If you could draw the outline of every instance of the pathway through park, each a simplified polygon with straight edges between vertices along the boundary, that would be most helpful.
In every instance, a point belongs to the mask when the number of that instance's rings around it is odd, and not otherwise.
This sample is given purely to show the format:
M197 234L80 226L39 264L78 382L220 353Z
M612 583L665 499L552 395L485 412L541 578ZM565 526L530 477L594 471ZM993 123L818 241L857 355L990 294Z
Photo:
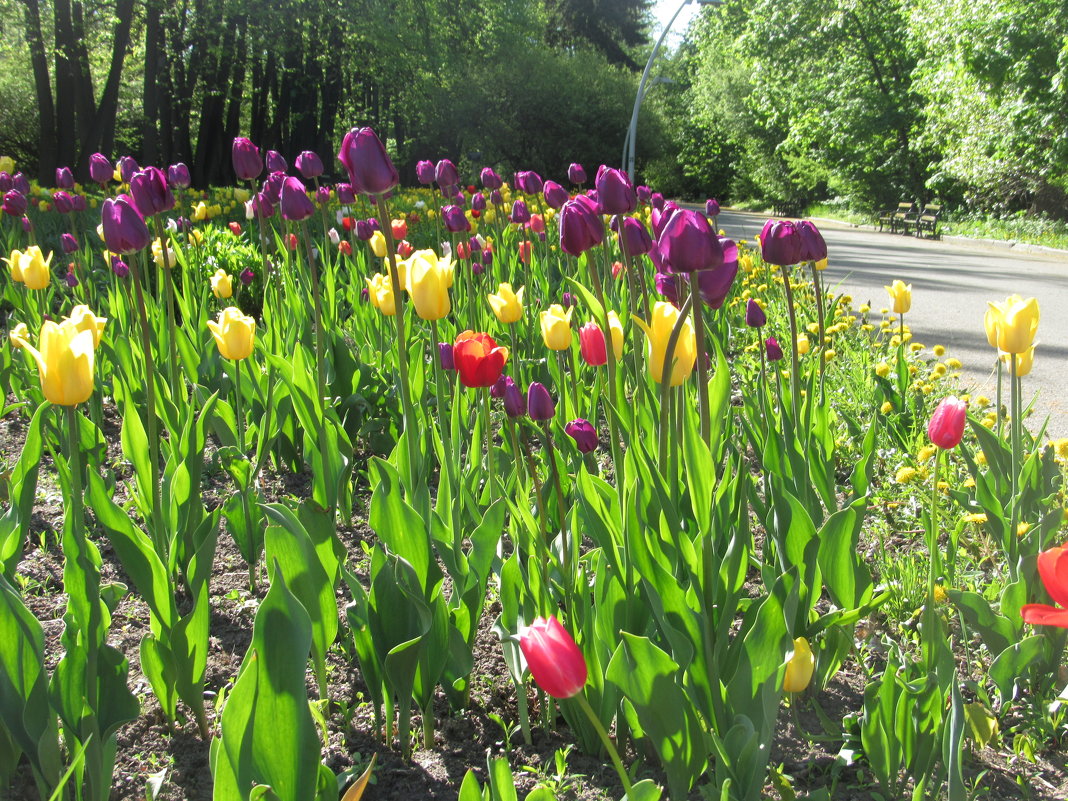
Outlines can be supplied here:
M915 340L929 347L940 344L963 363L962 378L966 391L994 398L996 393L994 353L987 342L982 320L989 301L1002 301L1011 294L1037 297L1041 311L1034 365L1031 374L1023 379L1024 402L1035 396L1034 414L1027 426L1034 432L1048 414L1048 438L1068 437L1068 253L1024 253L1008 248L935 241L821 222L819 226L828 246L829 265L825 274L827 290L852 295L855 307L868 302L879 320L878 310L891 304L885 287L897 278L913 285L912 309L905 317ZM717 221L728 236L755 241L767 217L760 215L725 210Z

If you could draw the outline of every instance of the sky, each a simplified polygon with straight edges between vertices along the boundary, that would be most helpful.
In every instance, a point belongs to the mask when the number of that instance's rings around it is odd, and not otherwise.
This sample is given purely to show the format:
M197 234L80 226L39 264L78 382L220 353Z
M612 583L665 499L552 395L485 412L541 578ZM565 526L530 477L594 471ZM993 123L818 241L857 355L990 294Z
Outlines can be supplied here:
M678 44L690 21L700 8L698 2L691 2L685 6L672 26L671 31L665 43L666 47L673 47ZM659 36L665 26L683 0L656 0L653 6L653 12L657 22L653 32L655 37Z

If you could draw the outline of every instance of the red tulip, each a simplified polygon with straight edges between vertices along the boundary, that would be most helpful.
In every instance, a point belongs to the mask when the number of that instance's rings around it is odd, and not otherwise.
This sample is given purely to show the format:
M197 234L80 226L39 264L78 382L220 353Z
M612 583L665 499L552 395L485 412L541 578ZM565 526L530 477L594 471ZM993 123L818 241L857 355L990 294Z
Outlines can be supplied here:
M497 346L496 342L487 333L477 333L467 330L458 335L454 343L453 356L455 366L464 387L492 387L500 377L509 354L507 348Z
M581 356L586 363L592 366L600 366L607 364L607 356L605 336L602 330L596 323L588 322L579 328L580 348Z
M942 400L932 415L928 427L928 435L933 444L940 448L948 450L957 446L962 438L966 420L967 404L951 396Z
M391 229L395 240L398 241L403 240L407 238L408 230L407 225L404 219L395 219L391 221Z
M1068 543L1066 545L1049 549L1039 554L1037 561L1038 571L1047 592L1052 599L1062 607L1068 607ZM1068 629L1068 608L1060 608L1045 604L1024 604L1021 609L1021 614L1024 621L1036 625L1050 625Z
M519 634L520 646L535 681L541 689L554 698L563 699L573 697L582 691L587 679L587 668L583 655L574 640L553 615L547 619L539 617L528 627L523 628Z
M519 243L518 249L518 253L520 261L525 264L529 264L531 260L532 250L532 242L526 240Z

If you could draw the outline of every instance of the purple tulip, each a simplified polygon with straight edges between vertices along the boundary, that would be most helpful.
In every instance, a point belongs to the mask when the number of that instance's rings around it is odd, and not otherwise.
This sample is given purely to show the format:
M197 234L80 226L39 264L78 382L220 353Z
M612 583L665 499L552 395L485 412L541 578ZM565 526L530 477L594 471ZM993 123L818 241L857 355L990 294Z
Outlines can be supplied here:
M370 127L352 128L344 138L338 157L347 170L352 187L357 193L375 196L384 194L399 184L399 175L382 142Z
M269 174L266 180L263 184L262 192L273 205L277 205L280 203L282 188L287 176L281 172L274 172Z
M490 196L490 201L496 206L500 206L503 202L503 198L500 189L492 189Z
M61 189L72 189L75 183L73 175L69 167L64 166L62 167L57 167L55 171L55 182L57 187Z
M814 224L810 221L805 220L797 223L797 230L801 240L801 248L799 261L819 261L827 257L827 247L823 237Z
M526 415L527 411L527 398L520 390L514 381L509 377L504 377L504 384L501 390L501 396L506 413L511 418L517 418Z
M34 227L32 221L26 216L21 217L21 223L24 233L29 234L34 231Z
M64 253L69 255L78 251L79 249L79 245L74 235L70 233L63 233L61 236L61 246Z
M323 186L319 186L316 191L316 203L321 206L326 206L330 201L330 187L325 185Z
M718 200L714 198L710 198L706 200L705 211L706 216L711 217L717 217L720 212L720 208Z
M79 283L78 279L73 270L69 270L65 276L64 280L67 287L72 289L77 287Z
M15 174L12 178L12 188L27 197L31 192L31 188L29 180L25 174L20 171Z
M494 256L493 251L487 248L482 251L482 263L488 268L493 265Z
M484 274L486 268L480 261L475 260L471 263L472 274L477 276Z
M484 188L488 189L492 191L501 189L503 185L503 180L491 167L484 167L480 173L480 180Z
M617 237L621 247L631 257L642 255L649 252L653 244L649 233L644 224L636 218L625 216L622 220L621 231L617 231Z
M455 370L453 350L453 344L448 342L438 342L439 359L441 368L445 370Z
M599 202L605 214L631 214L637 207L637 197L632 183L626 172L615 168L610 168L602 164L598 170L595 182Z
M571 183L580 186L586 182L587 178L586 172L583 166L578 163L570 163L568 170L568 178Z
M460 180L457 169L451 160L447 159L441 159L436 163L434 178L440 188L458 186Z
M255 274L251 268L246 267L239 275L239 279L244 286L249 286L255 280Z
M602 242L604 238L604 224L596 206L588 197L580 195L564 204L560 211L558 224L561 249L570 255L577 256Z
M2 211L11 216L20 217L25 214L28 203L25 195L16 189L10 189L3 195Z
M522 192L529 195L534 195L540 193L543 188L543 181L540 175L533 171L519 171L515 173L514 180L515 186Z
M238 137L233 140L232 149L232 163L238 179L249 181L257 179L263 170L263 161L258 148L248 138Z
M654 238L658 241L672 214L680 208L674 201L669 201L661 205L659 209L654 206L650 219Z
M698 292L704 303L713 309L721 308L730 290L737 275L738 267L737 259L735 257L730 263L726 263L714 269L697 271L689 274L688 279L692 282L697 281Z
M764 311L755 299L750 298L747 303L745 321L747 326L758 328L763 327L767 321L766 315Z
M188 188L191 183L190 171L186 164L180 162L173 165L169 166L167 176L169 185L174 189L181 189Z
M139 212L145 217L156 215L174 209L175 200L163 172L158 167L149 166L133 175L129 181L131 194Z
M570 198L570 194L563 186L551 180L546 180L543 186L543 195L546 202L552 209L559 210Z
M572 306L576 305L574 297L571 292L563 292L561 300L561 304L565 310L572 307Z
M650 203L654 209L663 209L665 202L664 196L658 192L654 192L651 196Z
M313 215L315 211L314 205L307 196L306 189L303 183L297 177L287 177L282 183L280 208L283 219L293 221L302 221Z
M441 209L441 216L444 226L449 233L459 233L471 230L471 226L462 208L454 205L449 205Z
M118 254L126 254L142 250L149 244L151 238L143 217L129 197L124 194L115 199L107 198L102 205L102 225L105 244L110 252Z
M765 347L768 360L773 362L781 360L783 357L783 352L781 347L775 337L768 337L765 341Z
M89 163L89 170L92 180L102 186L107 184L113 177L113 167L109 159L101 153L95 153L90 156Z
M486 197L481 192L477 192L471 196L471 208L476 211L482 212L486 206Z
M73 212L84 212L87 208L87 202L84 196L79 194L76 194L71 197Z
M73 198L65 191L55 191L52 196L55 209L58 213L65 214L70 214L73 210Z
M8 173L4 171L0 171L0 196L13 188L12 176Z
M434 163L428 160L422 160L417 162L416 169L416 173L417 181L421 184L427 186L431 185L435 179L435 167Z
M260 219L270 219L275 213L275 209L276 201L272 201L269 195L265 192L261 191L254 196L251 201L254 215Z
M286 160L278 151L272 150L268 150L266 156L266 167L268 172L287 172L288 168L288 164Z
M313 151L307 150L300 153L295 160L295 166L305 180L310 180L318 177L322 175L324 171L324 166L319 156Z
M652 190L649 186L641 185L636 188L636 193L639 203L645 205L649 205L651 201Z
M578 418L566 424L564 428L566 434L574 440L579 451L584 454L592 452L597 448L598 442L598 438L596 430L592 424L586 419Z
M374 231L374 230L367 219L356 220L355 227L355 232L357 237L362 241L369 241Z
M555 404L547 388L539 382L533 382L528 386L527 399L527 410L531 420L542 421L552 419L555 413Z
M347 183L338 183L335 188L339 204L348 205L355 203L355 193L351 185Z
M113 273L120 279L125 279L129 274L129 267L123 260L116 255L113 255L111 259L111 268Z
M681 208L671 215L658 238L658 246L661 256L668 264L672 272L680 273L689 273L716 268L723 263L724 254L718 239L705 217L697 212Z
M120 156L119 163L120 175L123 183L129 184L134 174L141 170L141 168L137 161L131 156Z
M678 308L680 305L680 297L683 293L684 289L684 285L683 276L669 273L657 272L655 275L655 285L657 290L663 297Z
M763 227L760 237L762 258L766 263L782 266L797 264L801 261L802 239L797 227L792 221L768 220Z
M521 225L529 222L531 218L531 214L524 200L520 199L516 199L513 204L511 211L509 215L509 219L513 224Z

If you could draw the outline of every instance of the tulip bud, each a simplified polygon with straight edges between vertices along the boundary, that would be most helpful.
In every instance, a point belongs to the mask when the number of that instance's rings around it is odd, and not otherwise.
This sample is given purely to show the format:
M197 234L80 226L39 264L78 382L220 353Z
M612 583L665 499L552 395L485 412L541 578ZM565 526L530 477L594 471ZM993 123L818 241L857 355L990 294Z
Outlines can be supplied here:
M459 186L459 177L457 169L451 160L447 159L442 159L437 162L435 168L434 179L441 188Z
M258 149L248 138L236 137L232 145L232 161L235 173L240 180L253 180L259 177L263 170L263 162Z
M527 413L533 421L543 421L551 419L555 413L555 404L546 387L538 382L533 382L528 386L527 399Z
M416 177L418 182L423 185L428 186L434 182L435 178L435 167L434 163L428 160L420 160L416 166Z
M318 177L324 173L324 166L320 158L315 152L308 150L300 153L295 160L295 164L296 168L301 174L304 179L309 180Z
M129 268L127 264L117 256L113 256L111 260L111 268L113 273L120 279L125 279L129 274Z
M775 362L781 360L784 355L781 347L775 337L768 337L765 341L766 354L769 361Z
M241 272L239 277L243 285L248 286L255 280L255 274L250 268L246 268Z
M490 198L491 203L496 206L500 206L503 202L503 198L500 189L495 189L491 191Z
M442 222L446 230L451 233L457 233L466 232L471 230L471 225L462 208L454 205L448 205L441 209L441 214Z
M138 210L144 217L152 216L174 209L175 199L168 185L166 177L160 169L151 166L134 174L129 180L130 188L130 193Z
M65 166L61 167L57 167L55 171L55 178L56 186L61 189L72 189L74 186L74 177L69 167Z
M328 186L319 186L316 191L316 203L321 206L325 206L329 203L331 194L330 190Z
M286 177L282 184L280 209L283 219L293 221L302 221L312 216L315 212L314 206L307 196L304 184L295 177Z
M766 263L782 266L797 264L801 261L802 240L795 224L790 221L768 220L763 227L760 238L762 257Z
M278 152L274 150L268 150L266 156L266 168L269 173L278 172L286 173L288 169L288 165L284 157Z
M648 231L641 221L633 217L623 217L617 236L621 247L631 258L648 253L651 249L653 244Z
M518 171L515 175L514 183L517 189L525 194L532 195L540 193L543 188L543 180L535 171Z
M604 224L595 204L586 196L580 195L564 204L560 211L558 224L561 249L576 257L602 242L604 238Z
M71 233L63 233L61 236L61 246L64 253L69 255L78 251L79 249L79 245L76 238Z
M171 187L175 189L181 189L188 188L191 183L191 179L189 169L186 164L180 162L172 165L168 169L168 182Z
M73 210L73 201L70 195L64 191L58 191L53 194L53 202L56 212L62 214L70 214Z
M706 217L717 217L720 212L720 206L718 200L712 198L706 199L705 210Z
M572 184L581 185L585 183L587 179L586 171L582 165L578 163L570 163L568 170L568 179Z
M802 636L794 640L793 654L787 663L783 688L784 692L800 692L807 688L814 672L815 661L807 639Z
M823 237L816 227L812 222L806 220L798 222L797 229L801 242L800 261L819 262L827 257L827 248Z
M232 295L233 290L232 277L221 268L219 268L210 279L211 288L214 295L217 299L229 299Z
M453 347L452 343L444 342L438 342L439 361L441 368L445 370L455 370L455 366L453 356Z
M102 207L102 219L103 237L108 250L116 254L127 254L144 249L149 243L151 238L142 216L125 195L120 195L117 199L106 198Z
M207 325L215 340L220 353L224 358L237 361L247 358L253 351L256 328L255 320L251 317L244 315L236 306L228 306L220 314L218 322L211 320L207 320Z
M338 157L346 168L354 191L363 194L375 196L384 194L399 184L399 176L383 144L370 127L354 128L344 137Z
M767 321L765 312L758 303L754 299L750 298L747 302L745 322L747 326L759 328L764 326Z
M912 284L907 285L899 279L894 281L892 285L883 287L888 291L893 304L893 313L898 314L903 314L908 312L911 307L912 291Z
M564 187L553 181L549 180L544 182L543 189L543 195L546 202L551 208L558 210L570 199L570 195Z
M950 395L942 400L933 413L928 426L928 435L931 442L940 448L948 450L957 446L962 439L966 420L967 404Z
M484 210L486 206L486 197L481 193L474 193L471 198L471 207L474 212L480 212Z
M601 165L597 173L595 184L599 203L605 214L631 214L637 207L637 197L632 183L627 173L622 170Z
M639 185L636 189L637 198L639 203L643 205L649 205L651 201L652 191L650 187L645 185Z
M335 188L337 195L338 202L345 205L349 205L355 203L355 193L351 185L347 183L338 183Z
M592 424L587 420L578 418L566 424L564 428L566 434L574 440L579 451L583 454L592 452L597 448L598 442L598 438L596 430Z
M5 193L3 197L2 211L7 214L14 217L20 217L25 214L28 204L27 198L24 194L13 188Z
M509 219L513 224L524 224L530 221L531 215L529 210L524 200L520 199L516 199L513 204Z
M503 185L503 180L491 167L486 167L481 170L480 179L483 187L492 191L500 190ZM494 200L495 204L500 200Z
M89 165L89 169L92 180L102 186L108 183L113 178L113 167L109 159L101 153L95 153L90 156Z
M563 699L573 697L583 690L588 676L587 667L582 654L574 640L553 615L546 619L538 616L531 625L520 630L519 637L521 650L533 677L540 688L554 698Z
M601 366L607 363L607 352L604 334L601 328L595 322L588 322L579 328L580 353L582 358L590 366Z
M21 172L17 172L12 178L12 188L25 196L29 195L31 191L29 180L25 174Z

